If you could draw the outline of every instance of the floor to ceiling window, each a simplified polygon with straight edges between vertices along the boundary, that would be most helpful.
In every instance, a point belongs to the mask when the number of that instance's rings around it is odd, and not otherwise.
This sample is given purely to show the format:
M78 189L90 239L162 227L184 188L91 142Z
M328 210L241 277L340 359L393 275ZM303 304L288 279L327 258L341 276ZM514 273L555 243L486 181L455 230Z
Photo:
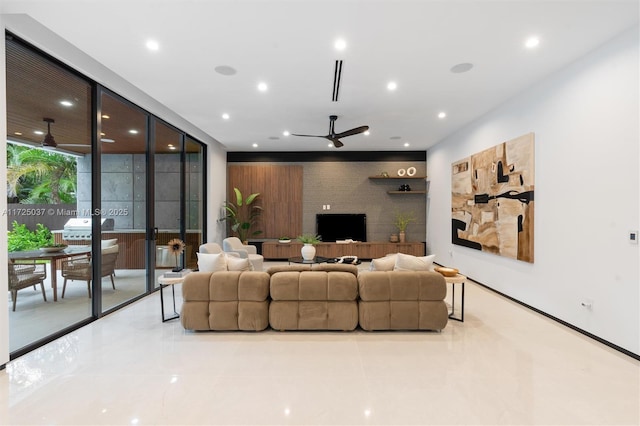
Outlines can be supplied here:
M8 242L10 351L13 357L149 293L156 288L157 275L177 265L191 267L205 227L204 196L204 146L181 131L61 64L8 34L6 38L7 84L8 226L10 233ZM167 254L166 245L169 238L178 238L186 242L186 250L177 258Z

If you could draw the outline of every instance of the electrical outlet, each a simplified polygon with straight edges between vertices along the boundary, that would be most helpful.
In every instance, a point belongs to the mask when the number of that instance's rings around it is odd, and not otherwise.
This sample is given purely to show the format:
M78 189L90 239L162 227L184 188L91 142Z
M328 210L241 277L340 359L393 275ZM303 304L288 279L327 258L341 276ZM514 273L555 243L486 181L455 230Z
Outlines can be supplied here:
M329 205L326 206L328 211L329 209L330 211L331 206Z
M326 210L327 208L326 204L325 206L324 204L322 207L323 210Z

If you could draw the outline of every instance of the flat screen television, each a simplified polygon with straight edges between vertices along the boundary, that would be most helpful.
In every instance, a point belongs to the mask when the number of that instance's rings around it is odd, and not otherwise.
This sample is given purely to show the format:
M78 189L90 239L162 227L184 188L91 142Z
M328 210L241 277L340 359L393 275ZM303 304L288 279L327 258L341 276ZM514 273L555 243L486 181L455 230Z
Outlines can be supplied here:
M366 214L316 214L316 233L321 236L323 242L334 242L338 240L343 240L352 239L350 240L366 242Z

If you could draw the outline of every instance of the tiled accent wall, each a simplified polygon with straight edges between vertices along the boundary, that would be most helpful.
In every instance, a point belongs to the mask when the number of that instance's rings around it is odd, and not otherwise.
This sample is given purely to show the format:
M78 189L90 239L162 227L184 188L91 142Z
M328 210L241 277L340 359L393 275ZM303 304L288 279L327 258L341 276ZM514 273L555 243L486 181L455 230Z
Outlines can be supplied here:
M367 162L341 161L333 162L324 161L320 162L286 163L233 163L249 167L258 164L291 165L303 165L303 233L315 233L316 213L365 213L367 217L367 241L388 241L391 234L398 232L393 223L395 211L413 211L417 221L409 225L407 232L407 241L422 242L426 240L426 194L387 194L388 190L397 190L401 184L409 184L413 190L425 190L428 183L424 179L406 180L374 180L368 178L386 172L391 176L397 176L397 169L416 168L416 176L426 176L426 161L371 161ZM330 206L330 210L323 210L323 206Z

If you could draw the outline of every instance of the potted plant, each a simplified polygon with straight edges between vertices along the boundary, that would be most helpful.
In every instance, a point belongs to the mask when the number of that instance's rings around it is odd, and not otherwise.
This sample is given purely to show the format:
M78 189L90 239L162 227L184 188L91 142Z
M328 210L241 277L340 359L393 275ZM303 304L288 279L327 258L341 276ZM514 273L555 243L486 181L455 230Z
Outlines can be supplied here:
M291 241L291 239L287 236L283 236L278 239L279 244L280 243L290 243Z
M404 243L406 239L406 229L409 224L416 221L413 211L407 213L407 212L396 211L394 221L394 225L398 228L399 232L399 242Z
M262 212L262 207L254 204L260 193L254 193L244 198L240 190L234 187L234 191L236 199L236 203L227 201L224 206L227 214L224 220L229 220L231 224L231 230L236 233L239 239L245 244L247 244L249 236L254 236L263 232L260 230L252 230L252 227L257 224L259 218Z
M301 254L304 260L311 260L315 257L316 249L314 245L318 244L322 239L317 235L311 234L304 234L297 237L297 240L304 244L301 250Z

